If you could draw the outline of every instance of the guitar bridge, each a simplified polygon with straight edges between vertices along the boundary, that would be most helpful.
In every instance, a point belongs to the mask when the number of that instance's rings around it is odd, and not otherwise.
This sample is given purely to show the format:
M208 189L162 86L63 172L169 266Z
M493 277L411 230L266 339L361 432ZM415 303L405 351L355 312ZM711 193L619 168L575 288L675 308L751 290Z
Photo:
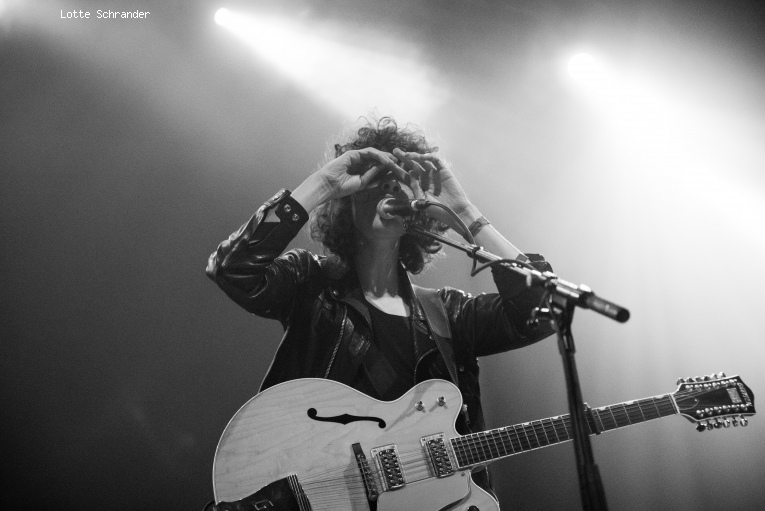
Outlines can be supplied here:
M371 453L375 460L381 474L382 482L386 490L394 490L405 486L405 480L398 454L397 448L395 444L390 445L383 446L372 449Z
M370 469L369 464L363 451L359 443L353 443L352 447L367 495L368 500L371 504L375 502L379 496L379 492L377 486Z
M447 448L444 439L444 434L440 434L432 435L421 438L421 444L426 450L434 473L437 478L447 477L455 473L453 460L451 459L449 450Z

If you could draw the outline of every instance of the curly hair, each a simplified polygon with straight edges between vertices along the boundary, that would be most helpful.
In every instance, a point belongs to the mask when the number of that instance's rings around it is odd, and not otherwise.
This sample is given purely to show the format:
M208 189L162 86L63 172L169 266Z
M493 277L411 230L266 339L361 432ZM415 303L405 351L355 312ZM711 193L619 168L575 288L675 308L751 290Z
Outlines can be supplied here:
M340 259L339 263L346 267L352 266L355 243L355 231L352 214L351 197L346 196L328 201L320 205L312 212L310 230L311 237L322 244L326 250ZM335 158L350 150L355 150L371 147L382 151L391 152L397 147L406 152L430 153L438 150L436 146L431 146L420 131L408 125L401 129L391 117L383 117L378 120L366 120L366 124L357 130L351 142L334 145ZM399 259L406 270L414 274L420 273L441 248L441 243L428 238L418 237L407 233L402 236L399 248ZM423 213L419 222L431 232L444 233L449 226Z

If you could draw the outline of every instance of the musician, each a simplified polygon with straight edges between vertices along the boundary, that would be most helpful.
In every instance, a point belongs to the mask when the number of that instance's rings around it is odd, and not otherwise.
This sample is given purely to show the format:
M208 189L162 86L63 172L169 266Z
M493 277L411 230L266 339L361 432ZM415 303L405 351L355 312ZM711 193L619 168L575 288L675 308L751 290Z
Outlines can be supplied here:
M480 397L478 357L523 347L552 334L548 327L531 328L525 324L532 308L540 304L540 290L526 288L524 280L505 268L491 269L499 293L472 296L456 289L425 290L412 285L407 275L420 273L442 246L436 242L406 233L401 217L382 218L376 207L385 198L436 200L452 209L472 232L478 245L503 258L527 261L541 271L551 269L541 256L525 255L493 228L466 195L450 167L417 129L399 126L390 118L369 121L344 143L335 146L335 156L292 191L282 190L265 203L242 227L225 240L209 258L207 273L229 297L252 314L281 321L285 332L260 390L291 379L314 377L336 380L379 400L395 400L417 383L432 378L451 380L460 388L465 405L456 425L461 434L485 429ZM432 207L422 214L422 222L430 231L443 232L449 228L467 236L460 224L440 209ZM320 256L299 248L282 253L310 217L312 237L323 244L326 253ZM487 470L474 474L474 481L491 492Z

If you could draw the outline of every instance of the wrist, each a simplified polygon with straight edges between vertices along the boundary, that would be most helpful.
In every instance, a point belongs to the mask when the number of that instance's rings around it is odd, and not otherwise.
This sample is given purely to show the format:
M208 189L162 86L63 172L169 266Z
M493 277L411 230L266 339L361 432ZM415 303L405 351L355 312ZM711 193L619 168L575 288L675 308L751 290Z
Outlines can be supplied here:
M482 229L491 223L483 216L481 216L472 223L468 225L468 229L472 237L475 238Z
M461 210L455 211L459 217L466 225L470 225L478 219L483 216L478 208L471 204L469 204Z
M291 194L294 200L300 203L303 208L309 212L319 205L325 202L331 198L331 188L325 179L319 174L315 173L310 176L297 187Z

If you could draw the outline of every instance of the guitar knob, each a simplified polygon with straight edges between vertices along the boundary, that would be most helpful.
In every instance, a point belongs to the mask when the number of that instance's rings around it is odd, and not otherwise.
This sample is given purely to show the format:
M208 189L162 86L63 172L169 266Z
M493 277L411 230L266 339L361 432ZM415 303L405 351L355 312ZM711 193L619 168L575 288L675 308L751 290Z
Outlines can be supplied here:
M418 411L422 411L424 410L424 406L422 401L418 401L415 406L415 409Z
M473 505L469 507L467 511L480 511L478 507Z
M440 406L444 406L445 404L445 398L442 396L437 399L437 405Z

